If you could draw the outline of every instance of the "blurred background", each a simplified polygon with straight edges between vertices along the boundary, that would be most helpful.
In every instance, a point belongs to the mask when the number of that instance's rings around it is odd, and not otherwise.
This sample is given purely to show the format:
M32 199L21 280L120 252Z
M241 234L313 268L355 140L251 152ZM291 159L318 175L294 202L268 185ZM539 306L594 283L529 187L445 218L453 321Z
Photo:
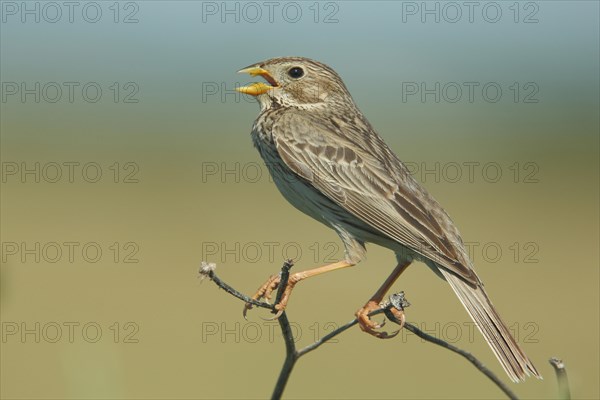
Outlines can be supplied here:
M344 255L337 235L290 207L276 190L250 140L251 125L259 111L255 101L232 91L253 78L235 74L238 69L273 56L302 55L327 63L341 75L360 108L381 135L456 221L492 300L545 379L511 386L523 398L557 398L557 383L547 360L553 355L565 360L574 398L599 398L599 141L599 3L587 1L517 2L237 2L163 1L50 3L1 1L1 244L1 396L8 399L263 398L270 396L285 353L276 322L264 322L265 310L252 311L247 322L241 316L243 304L197 276L201 260L216 263L219 277L249 295L288 258L295 258L297 271L337 260ZM503 394L462 358L404 332L392 341L375 340L354 328L299 361L285 393L287 398L500 398ZM369 245L368 259L355 267L306 281L296 288L288 309L299 345L307 345L348 320L391 272L395 259L390 251ZM471 351L504 380L506 376L449 287L421 264L414 264L393 287L404 291L411 304L406 319L432 334Z

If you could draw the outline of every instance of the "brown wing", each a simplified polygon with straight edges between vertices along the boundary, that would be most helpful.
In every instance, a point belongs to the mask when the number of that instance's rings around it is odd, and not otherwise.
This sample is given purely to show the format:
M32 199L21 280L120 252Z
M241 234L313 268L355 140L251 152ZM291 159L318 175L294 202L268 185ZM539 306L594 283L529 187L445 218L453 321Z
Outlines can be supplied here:
M274 140L279 154L287 166L317 189L356 217L388 237L455 274L476 287L479 281L470 265L460 238L450 219L438 203L412 178L403 165L366 122L362 124L340 123L331 120L322 121L305 112L288 112L281 116L273 126Z

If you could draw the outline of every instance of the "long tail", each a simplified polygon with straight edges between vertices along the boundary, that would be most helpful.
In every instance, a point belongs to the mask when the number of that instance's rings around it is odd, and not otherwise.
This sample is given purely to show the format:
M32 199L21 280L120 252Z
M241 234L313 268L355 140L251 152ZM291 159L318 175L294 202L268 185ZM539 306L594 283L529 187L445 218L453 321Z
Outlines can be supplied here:
M482 287L474 288L455 275L440 268L440 270L476 324L509 377L515 382L523 381L527 376L532 375L542 378L531 361L519 346L502 320Z

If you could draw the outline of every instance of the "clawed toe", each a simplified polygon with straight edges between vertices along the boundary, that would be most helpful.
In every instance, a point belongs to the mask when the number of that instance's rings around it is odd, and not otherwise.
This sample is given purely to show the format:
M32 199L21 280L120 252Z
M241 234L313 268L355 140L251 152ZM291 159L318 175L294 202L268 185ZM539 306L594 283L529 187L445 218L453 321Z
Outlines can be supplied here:
M403 310L400 310L394 307L389 307L391 308L386 309L386 313L390 318L391 319L400 326L400 329L402 329L405 323L406 318Z
M243 311L243 317L246 321L247 319L247 314L248 310L252 309L252 304L250 303L245 303Z
M381 339L391 339L398 335L399 330L389 333L388 332L376 331L385 325L385 319L379 324L369 318L369 314L373 311L381 309L378 303L370 300L365 306L357 311L356 315L360 329L364 332ZM392 316L399 321L402 321L401 326L402 329L404 318L404 314L402 311L392 308L395 312L392 313Z
M265 318L261 317L263 320L268 321L272 321L276 320L282 315L285 310L285 306L282 306L279 304L276 306L277 312L273 317L269 318Z
M271 300L273 292L278 289L281 281L281 275L273 275L261 286L252 298L254 300L262 300L268 303ZM290 293L295 281L289 280L283 295L279 303L274 306L273 312L275 312L274 316L270 318L261 318L267 321L277 320L282 315L285 310ZM247 311L253 308L252 303L246 303L243 312L243 317L247 320Z
M262 285L252 297L253 300L263 300L268 303L272 296L272 292L279 286L280 280L280 275L273 275ZM243 315L244 319L247 319L247 314L248 310L252 309L253 305L250 303L245 303L243 311Z

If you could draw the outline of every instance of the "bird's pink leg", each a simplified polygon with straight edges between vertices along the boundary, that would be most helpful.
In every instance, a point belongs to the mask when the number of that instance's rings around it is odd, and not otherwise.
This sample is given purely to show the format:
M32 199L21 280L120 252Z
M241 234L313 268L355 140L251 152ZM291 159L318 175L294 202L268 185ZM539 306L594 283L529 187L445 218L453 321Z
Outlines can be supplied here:
M338 262L315 268L295 273L290 275L288 282L279 302L275 307L277 314L271 319L276 319L282 314L286 307L290 296L293 289L297 283L307 278L315 276L328 272L356 265L347 261L340 261ZM270 299L273 291L277 288L280 282L280 276L277 275L272 276L263 284L252 298L255 300L266 299ZM248 310L252 308L251 303L246 303L243 313L245 317Z
M375 330L381 327L386 323L378 324L371 320L368 315L371 312L380 309L380 304L386 294L397 279L411 263L411 261L405 261L398 264L394 270L380 287L364 306L355 313L361 330L379 338L391 338L397 335L399 331L389 334L386 332L379 332ZM399 321L401 321L401 328L405 319L403 311L397 309L392 307L390 310Z

